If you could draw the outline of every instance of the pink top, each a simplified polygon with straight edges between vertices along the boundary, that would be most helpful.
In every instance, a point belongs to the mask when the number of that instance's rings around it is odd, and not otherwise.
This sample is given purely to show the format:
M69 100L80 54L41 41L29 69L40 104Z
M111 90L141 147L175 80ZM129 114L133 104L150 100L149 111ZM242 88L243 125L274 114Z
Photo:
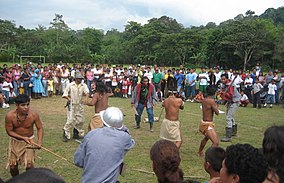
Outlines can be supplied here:
M14 76L17 81L21 76L21 74L20 70L16 71L18 70L14 70Z

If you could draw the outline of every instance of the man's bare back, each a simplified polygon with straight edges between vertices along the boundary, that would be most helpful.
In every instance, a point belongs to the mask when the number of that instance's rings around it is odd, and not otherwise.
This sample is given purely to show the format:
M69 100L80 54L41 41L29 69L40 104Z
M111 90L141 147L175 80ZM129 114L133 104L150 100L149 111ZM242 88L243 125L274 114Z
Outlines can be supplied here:
M168 98L164 100L163 105L165 107L166 115L165 113L165 118L171 121L178 121L179 117L179 109L182 109L183 105L183 102L181 98L176 98L176 97L172 95L168 97Z
M217 116L219 113L219 111L217 106L213 97L208 96L208 97L205 98L202 102L202 107L203 117L203 121L207 121L212 122L213 120L214 112Z

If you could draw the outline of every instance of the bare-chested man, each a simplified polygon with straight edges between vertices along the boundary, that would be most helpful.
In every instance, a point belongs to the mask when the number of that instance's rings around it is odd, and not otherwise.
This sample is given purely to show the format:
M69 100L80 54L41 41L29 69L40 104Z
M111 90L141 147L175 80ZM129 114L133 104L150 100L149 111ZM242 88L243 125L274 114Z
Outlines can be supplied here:
M199 157L203 155L203 150L206 144L209 139L212 141L212 146L218 146L218 137L214 128L215 124L214 126L213 120L214 112L217 116L219 113L219 111L214 99L215 92L215 88L213 86L209 85L206 89L207 96L202 102L202 107L203 119L202 119L199 127L199 131L204 135L204 137L201 142L200 145L198 153Z
M86 99L84 103L86 105L91 106L95 106L95 114L92 118L88 127L88 129L89 131L96 128L100 128L103 127L103 123L100 116L100 112L106 110L108 107L108 98L114 94L110 93L108 87L100 80L96 82L95 94L94 92L93 97L93 98L89 100L90 99Z
M182 141L180 129L179 114L179 109L182 109L182 111L184 107L184 103L181 98L177 98L174 94L173 92L169 92L169 97L163 101L163 105L165 108L165 112L166 112L164 120L162 121L160 133L160 138L174 142L179 149L181 147Z
M15 98L16 105L16 109L10 111L6 114L5 121L5 128L7 133L10 137L8 152L8 162L7 167L10 166L10 172L13 177L19 174L18 164L24 164L27 170L32 168L35 166L33 165L35 158L35 148L28 148L35 144L34 140L34 125L36 126L37 132L38 144L36 144L39 149L42 144L43 132L42 123L39 116L37 112L30 110L30 100L28 96L24 94L20 94Z

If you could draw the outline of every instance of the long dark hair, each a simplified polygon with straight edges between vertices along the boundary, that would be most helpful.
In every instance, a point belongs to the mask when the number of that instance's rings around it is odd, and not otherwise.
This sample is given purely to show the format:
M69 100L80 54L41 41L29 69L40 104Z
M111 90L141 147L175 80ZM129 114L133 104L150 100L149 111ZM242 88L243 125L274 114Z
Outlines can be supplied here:
M284 183L284 126L282 125L280 126L272 126L267 129L266 130L264 134L263 145L263 152L266 159L268 162L270 170L271 168L272 173L276 173L280 179L280 183Z

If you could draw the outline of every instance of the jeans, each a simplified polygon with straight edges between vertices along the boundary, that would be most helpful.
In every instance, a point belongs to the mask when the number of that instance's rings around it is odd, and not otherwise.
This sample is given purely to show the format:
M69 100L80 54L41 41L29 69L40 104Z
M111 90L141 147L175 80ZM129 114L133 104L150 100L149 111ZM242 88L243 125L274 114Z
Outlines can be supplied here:
M275 95L269 94L268 94L266 99L266 103L273 104L275 103Z
M190 97L194 98L196 95L196 89L195 85L191 86L187 86L186 89L186 98L190 98Z
M19 94L19 90L18 81L14 80L13 81L14 93L15 93L17 97Z
M136 109L138 114L139 115L135 115L135 119L137 127L138 126L140 126L141 118L144 108L145 107L144 104L138 103L138 105ZM154 116L153 107L149 108L146 108L147 113L149 122L150 124L150 126L152 126L154 121Z
M30 97L31 95L31 87L29 87L29 84L32 82L28 81L24 81L24 94L25 94Z
M43 96L47 97L48 95L48 80L44 79L42 79L43 91L42 96Z
M253 95L253 106L255 109L258 104L258 108L262 108L261 107L260 92L261 91L258 92Z

